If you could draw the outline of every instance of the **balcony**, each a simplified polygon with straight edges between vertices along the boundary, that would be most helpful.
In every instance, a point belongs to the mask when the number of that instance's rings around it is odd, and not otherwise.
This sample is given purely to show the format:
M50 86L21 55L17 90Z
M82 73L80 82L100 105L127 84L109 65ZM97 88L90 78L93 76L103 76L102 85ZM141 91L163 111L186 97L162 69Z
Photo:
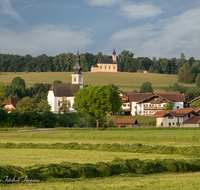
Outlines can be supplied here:
M144 110L162 110L162 109L166 107L164 106L165 107L158 106L154 107L150 107L144 106Z
M161 104L163 102L161 101L157 101L153 100L155 101L151 101L151 104Z

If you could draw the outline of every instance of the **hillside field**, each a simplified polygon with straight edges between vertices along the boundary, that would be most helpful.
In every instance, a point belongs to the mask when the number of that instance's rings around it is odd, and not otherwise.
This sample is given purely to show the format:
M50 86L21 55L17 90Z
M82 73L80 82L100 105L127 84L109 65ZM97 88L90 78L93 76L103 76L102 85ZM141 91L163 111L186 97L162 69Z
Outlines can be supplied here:
M99 73L83 72L84 76L84 84L98 85L102 85L113 84L117 86L118 86L121 91L128 91L139 90L140 86L146 81L151 82L155 93L156 92L164 92L169 85L177 82L177 75L162 74L146 73L148 74L142 73L129 73L125 72L111 73ZM19 72L21 73L2 72L0 76L0 82L4 83L5 84L10 84L13 78L18 76L25 80L27 86L30 86L36 83L51 83L56 80L60 80L64 83L69 83L73 82L71 76L72 72L31 72L27 73ZM190 88L191 89L193 89L197 86L194 84L184 84L180 83L180 84Z

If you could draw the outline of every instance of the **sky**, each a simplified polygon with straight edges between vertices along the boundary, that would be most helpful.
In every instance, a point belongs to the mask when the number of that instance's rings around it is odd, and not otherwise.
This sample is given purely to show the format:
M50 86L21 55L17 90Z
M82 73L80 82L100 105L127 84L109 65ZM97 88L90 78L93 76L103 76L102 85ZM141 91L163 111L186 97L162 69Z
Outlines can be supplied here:
M71 53L76 54L78 48L80 53L88 52L95 54L101 52L105 55L111 55L114 47L118 56L124 49L134 53L134 57L165 58L169 59L174 57L179 58L181 53L185 53L186 59L193 57L200 60L200 0L105 0L0 0L0 53L5 53L23 55L29 54L33 56L37 56L43 54L50 56L54 56L63 53Z

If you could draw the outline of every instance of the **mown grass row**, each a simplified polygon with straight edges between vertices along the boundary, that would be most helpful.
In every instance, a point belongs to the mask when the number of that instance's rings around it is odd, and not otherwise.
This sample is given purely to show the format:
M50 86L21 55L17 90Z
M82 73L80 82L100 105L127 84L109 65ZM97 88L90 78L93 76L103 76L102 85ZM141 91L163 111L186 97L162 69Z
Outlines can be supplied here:
M100 151L121 152L141 153L168 154L175 154L191 156L196 157L200 157L200 147L194 146L187 147L183 147L163 146L164 145L149 146L143 145L139 143L133 144L132 145L126 144L116 144L118 143L110 144L84 144L86 143L79 144L74 142L70 143L59 143L49 144L41 143L37 144L29 143L23 143L17 144L9 142L7 143L0 143L0 148L9 149L26 149L24 148L31 149L57 149L78 150L91 150Z
M164 159L162 160L146 160L142 161L138 159L129 159L125 160L118 158L116 158L111 162L106 163L102 162L98 162L95 164L83 164L64 162L60 164L45 164L32 166L23 168L16 166L0 166L0 180L5 181L5 176L8 176L10 179L15 178L23 181L25 176L27 176L27 179L35 180L46 181L53 178L84 178L107 177L124 173L143 174L149 174L167 172L167 171L174 172L193 172L200 171L200 160L191 160L186 162L185 160Z

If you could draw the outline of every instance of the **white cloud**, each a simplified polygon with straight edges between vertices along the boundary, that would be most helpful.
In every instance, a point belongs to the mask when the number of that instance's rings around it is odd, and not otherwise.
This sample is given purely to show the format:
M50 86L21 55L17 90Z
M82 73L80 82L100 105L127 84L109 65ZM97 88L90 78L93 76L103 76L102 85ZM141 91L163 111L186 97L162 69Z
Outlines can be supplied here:
M79 48L81 51L86 50L87 46L93 42L90 38L90 33L86 31L75 31L67 27L61 26L48 25L46 26L40 26L21 32L17 32L2 28L0 28L0 53L10 53L22 55L29 54L35 56L40 54L55 55L59 54L63 52L71 52Z
M86 3L90 4L92 6L111 6L115 4L117 4L123 1L121 0L86 0Z
M3 14L7 14L9 15L14 19L20 23L23 24L27 25L28 24L24 21L25 20L21 18L18 13L15 12L12 8L11 4L9 0L0 0L0 3L2 6L1 10Z
M141 4L127 3L123 5L122 4L122 8L121 6L123 13L123 14L126 18L131 19L144 19L150 17L156 16L162 13L162 9L158 7L154 6L150 4L140 3Z
M182 52L186 55L187 58L194 56L196 59L200 59L199 48L200 50L200 19L199 15L200 11L200 7L197 8L189 10L185 12L178 16L163 20L159 20L156 25L152 25L146 24L141 26L129 28L125 30L121 30L117 32L110 37L110 46L118 48L121 50L128 49L132 52L137 56L160 57L165 57L170 58L175 57L179 57Z

